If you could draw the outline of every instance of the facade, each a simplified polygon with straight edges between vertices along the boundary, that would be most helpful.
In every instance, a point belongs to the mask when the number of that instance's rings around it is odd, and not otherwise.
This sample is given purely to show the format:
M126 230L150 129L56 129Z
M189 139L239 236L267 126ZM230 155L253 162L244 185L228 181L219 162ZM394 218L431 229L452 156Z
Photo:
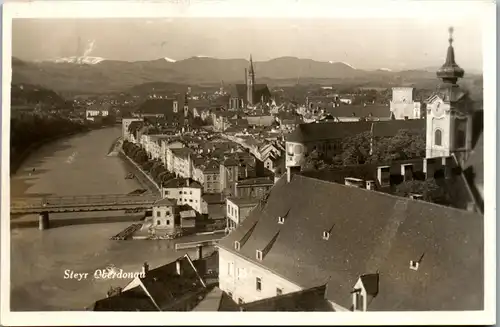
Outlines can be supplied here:
M393 87L392 90L392 100L390 101L390 105L391 117L395 119L421 119L421 102L414 102L414 88L410 87Z
M426 112L427 117L426 154L426 158L431 158L455 155L464 164L473 147L473 117L474 109L470 98L467 91L463 90L456 82L464 76L464 70L455 63L455 56L452 44L453 39L450 37L450 43L447 53L446 61L442 67L437 71L437 76L443 81L436 92L427 100L428 106Z
M192 168L191 155L193 151L187 147L179 148L169 149L172 159L172 172L177 176L183 178L192 178Z
M235 184L234 196L239 197L249 197L259 199L263 198L267 194L274 184L274 181L267 177L257 177L255 178L249 178L237 181Z
M92 108L90 109L86 109L85 114L86 119L90 121L94 121L96 117L105 117L109 115L109 110L105 109L98 109Z
M156 202L153 207L153 213L152 217L153 223L151 227L151 231L153 235L162 236L173 235L177 234L181 231L179 211L177 205L171 199L165 198Z
M176 178L178 179L173 179L164 184L162 188L162 197L175 201L176 205L188 205L193 208L196 212L201 213L202 209L202 194L203 196L202 186L196 182L192 182L188 179Z
M226 211L227 223L226 225L230 231L231 230L235 229L240 223L244 221L251 211L258 205L259 201L257 198L249 198L245 197L241 198L235 197L230 197L226 199Z

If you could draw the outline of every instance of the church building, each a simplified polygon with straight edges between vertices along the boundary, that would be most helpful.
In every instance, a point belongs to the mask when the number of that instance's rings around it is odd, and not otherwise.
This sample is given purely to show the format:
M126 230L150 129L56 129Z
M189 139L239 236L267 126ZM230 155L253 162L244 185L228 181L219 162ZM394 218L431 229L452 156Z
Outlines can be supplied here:
M441 79L442 83L437 88L436 92L427 99L426 122L426 158L448 157L454 155L462 167L475 145L482 131L482 123L478 124L474 121L483 119L480 111L475 110L473 103L469 96L469 92L458 85L457 81L464 76L464 71L455 61L455 56L454 49L452 45L453 41L452 35L453 29L450 27L450 32L449 45L445 62L441 68L437 71L437 77Z
M270 99L271 95L269 90L267 84L255 84L255 74L252 57L250 56L249 70L245 69L245 84L235 84L231 89L229 101L229 109L235 110L242 109L255 106L260 103L267 103Z

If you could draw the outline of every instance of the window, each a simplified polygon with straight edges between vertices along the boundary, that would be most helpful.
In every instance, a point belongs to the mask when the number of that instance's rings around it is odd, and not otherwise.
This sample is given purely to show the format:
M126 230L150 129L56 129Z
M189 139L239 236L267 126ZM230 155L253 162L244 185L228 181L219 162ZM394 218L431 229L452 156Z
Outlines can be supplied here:
M256 250L256 259L260 261L262 261L263 257L262 251L258 250Z
M283 290L280 288L276 288L276 296L281 296L283 294Z
M232 262L228 262L228 276L232 276L233 274L234 264Z
M236 250L238 250L239 252L240 248L240 242L239 241L235 241L234 244L235 251Z
M170 225L170 220L166 220L166 225Z
M229 204L227 206L227 210L228 216L231 212L231 208Z
M165 195L169 195L171 193L169 191L165 191Z
M284 224L284 219L285 221L284 217L280 217L282 216L278 217L278 223L280 224Z
M189 199L189 202L193 202L193 200L191 199Z
M244 275L244 268L238 268L237 271L237 279L240 280Z
M414 270L418 270L419 264L419 263L420 262L416 261L411 260L410 263L410 269Z
M182 195L182 191L178 191L180 192L178 193Z
M260 277L256 277L256 289L257 291L261 291L262 289L262 281Z
M192 191L190 191L189 194L192 195Z
M331 234L327 231L324 231L323 234L323 238L324 240L328 240L330 235Z
M227 292L228 296L231 297L233 296L233 293L231 292Z
M442 145L442 133L440 129L436 129L435 132L434 141L435 145L440 146Z
M187 193L188 192L184 191L184 194L187 195Z
M161 224L160 220L157 220L157 225L160 225Z
M357 290L354 294L354 310L357 311L364 311L364 298L362 294L361 295L361 290Z
M157 211L157 217L161 217L161 212L159 211Z

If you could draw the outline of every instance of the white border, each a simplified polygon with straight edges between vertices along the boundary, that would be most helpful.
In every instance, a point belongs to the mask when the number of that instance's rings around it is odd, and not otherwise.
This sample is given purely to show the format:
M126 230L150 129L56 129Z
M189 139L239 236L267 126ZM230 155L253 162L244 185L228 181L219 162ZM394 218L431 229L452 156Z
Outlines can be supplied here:
M290 325L305 324L341 324L345 325L374 324L393 324L397 325L420 324L495 324L496 259L496 170L496 129L496 7L494 2L468 1L358 1L301 1L266 0L206 1L179 1L175 3L161 3L130 1L85 2L53 1L5 4L3 10L3 54L2 153L1 180L2 184L1 213L3 218L1 222L1 324L10 326L47 325L66 325L73 322L83 325L101 325L105 323L112 325L166 325L209 324L225 325L244 324ZM58 18L85 17L89 18L108 17L297 17L305 18L324 17L361 18L365 17L400 18L404 17L422 19L437 17L453 20L477 15L483 19L484 110L485 114L484 144L489 157L484 161L485 177L485 230L485 310L481 312L399 312L383 313L377 312L355 313L261 313L255 314L246 312L228 313L217 312L209 313L190 312L136 313L117 312L113 313L89 312L9 312L10 246L10 221L9 217L10 197L9 173L10 115L10 103L12 19L33 17ZM443 40L443 49L447 46Z

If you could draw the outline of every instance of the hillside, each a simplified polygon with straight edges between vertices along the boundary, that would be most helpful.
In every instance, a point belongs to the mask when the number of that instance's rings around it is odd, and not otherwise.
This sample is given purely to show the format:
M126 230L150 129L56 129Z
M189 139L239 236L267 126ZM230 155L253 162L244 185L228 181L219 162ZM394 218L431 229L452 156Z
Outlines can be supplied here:
M45 107L56 107L63 108L67 104L65 99L63 99L60 95L53 91L40 86L28 84L12 84L11 91L11 104L14 106L30 106L41 105Z
M241 59L220 59L204 57L194 57L173 62L162 58L157 60L130 62L105 60L92 64L83 64L64 62L26 62L16 58L12 58L13 70L12 80L14 84L25 83L40 85L58 92L71 92L94 93L121 92L138 85L157 82L172 83L182 85L220 85L221 81L227 84L244 82L244 69L248 67L248 61ZM340 84L380 87L390 87L396 85L413 85L417 87L435 87L437 82L435 72L423 70L412 70L396 72L385 70L367 71L353 68L347 64L338 62L323 62L292 57L282 57L267 61L254 63L258 83L267 83L273 85L290 85L308 83L325 85ZM464 84L477 85L482 78L477 75L471 75L466 73Z

